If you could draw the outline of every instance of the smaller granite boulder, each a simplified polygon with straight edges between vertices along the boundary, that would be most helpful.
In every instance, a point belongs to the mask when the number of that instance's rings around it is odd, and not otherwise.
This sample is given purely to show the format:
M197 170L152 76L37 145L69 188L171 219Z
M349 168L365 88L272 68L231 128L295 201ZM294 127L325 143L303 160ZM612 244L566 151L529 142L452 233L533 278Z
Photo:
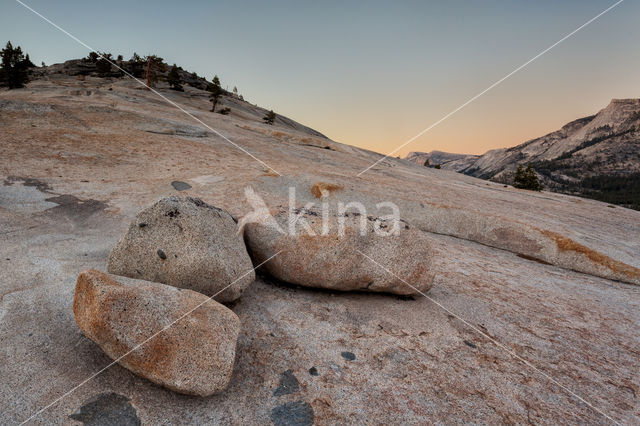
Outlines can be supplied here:
M229 302L238 299L244 291L255 279L252 263L241 236L237 231L236 223L233 217L225 211L190 197L182 198L174 196L162 199L138 214L126 233L111 251L108 263L108 273L161 283L192 290L214 297L218 302Z
M203 396L207 396L225 390L230 380L233 370L240 320L231 310L199 293L161 284L110 275L94 270L81 272L77 280L73 306L75 319L82 332L99 346L110 357L129 370L153 382L180 393Z
M433 282L431 241L421 231L402 220L375 217L353 212L323 214L322 212L304 209L297 209L291 212L282 211L246 223L244 230L245 240L255 262L260 263L278 254L263 266L268 273L279 280L303 286L348 291L384 292L407 295L428 291Z

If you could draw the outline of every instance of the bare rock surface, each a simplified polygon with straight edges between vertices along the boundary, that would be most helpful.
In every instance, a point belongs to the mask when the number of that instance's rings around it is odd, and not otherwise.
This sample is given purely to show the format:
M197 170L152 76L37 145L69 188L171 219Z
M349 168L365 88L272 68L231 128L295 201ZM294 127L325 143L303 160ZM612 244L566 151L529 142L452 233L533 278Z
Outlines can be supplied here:
M323 216L321 211L301 208L291 212L285 211L277 212L270 220L248 223L245 228L245 241L256 262L261 263L272 257L272 261L266 263L263 268L272 276L283 281L304 286L346 291L386 292L404 295L417 294L428 291L433 281L431 240L423 233L400 219L376 217L355 211L347 211ZM371 268L371 262L363 261L363 257L378 259L382 267Z
M237 232L236 223L230 214L223 210L207 204L200 200L188 197L182 198L174 196L164 198L137 214L126 233L113 249L109 257L108 271L113 274L162 283L199 292L224 302L236 300L255 279L253 267L241 237Z
M447 189L453 199L443 203L434 201L418 194L407 188L399 191L335 176L328 182L316 175L301 174L296 176L269 177L254 183L257 193L265 195L274 209L287 204L292 190L295 195L295 205L299 209L310 203L319 210L323 202L328 202L331 211L335 211L337 202L355 202L365 207L368 212L386 214L391 212L381 206L380 201L391 200L398 206L402 219L424 231L454 236L512 252L535 260L594 275L640 285L640 258L628 255L640 252L640 240L621 239L615 244L607 245L607 240L613 242L613 238L598 228L590 230L588 234L577 232L578 218L587 219L581 211L567 212L544 212L547 217L534 217L530 210L543 214L543 210L532 207L519 206L523 211L513 211L514 206L501 185L484 185L475 179L463 178L462 182L452 182L452 187ZM471 190L474 185L480 194L487 186L495 191L490 205L477 206L475 211L460 205L459 195L475 205L476 200L460 190ZM624 229L634 234L639 228L625 221L615 225L619 230L613 230L612 217L603 219L612 225L609 229L621 237L618 231ZM539 200L553 200L547 193L539 194L525 194ZM319 199L319 188L335 188L326 192L328 198ZM504 209L502 214L490 214L485 211L500 206ZM562 221L566 226L560 226L554 214L566 214ZM413 176L412 170L399 171L403 177ZM578 205L586 201L574 199ZM632 210L621 209L626 213Z
M612 424L605 415L624 425L640 423L640 287L528 258L514 249L532 228L552 232L621 263L640 269L640 212L556 193L531 193L444 170L431 169L390 158L357 176L381 156L281 125L265 126L256 115L212 114L206 94L187 87L184 94L160 88L161 92L279 172L281 176L214 134L199 138L142 131L160 119L192 126L193 120L126 80L49 76L18 90L0 92L1 105L21 105L0 111L0 374L0 424L58 424L70 422L69 416L108 393L128 398L142 424L263 424L291 419L319 424L378 423L507 424ZM193 187L184 192L227 210L240 220L254 210L244 194L250 186L273 212L288 208L289 187L296 189L296 208L324 201L311 192L318 182L343 187L331 190L326 200L362 201L371 215L381 214L374 204L391 200L399 206L402 218L432 238L434 283L426 297L334 291L286 285L263 274L232 306L243 325L238 337L236 364L227 391L203 399L182 395L156 385L117 364L84 382L113 361L94 343L85 337L75 324L72 305L76 276L85 269L105 270L109 254L138 212L163 197L177 194L172 181L184 181ZM516 224L519 234L493 234L483 226L488 221ZM74 195L72 203L51 205L46 198ZM531 364L524 364L486 336L502 344ZM287 391L277 393L284 376ZM566 389L592 404L582 403Z
M76 322L84 334L98 345L107 355L132 372L177 392L194 395L206 396L225 390L232 374L240 325L237 316L227 308L201 294L156 283L105 274L95 270L87 270L78 275L73 304L73 310Z

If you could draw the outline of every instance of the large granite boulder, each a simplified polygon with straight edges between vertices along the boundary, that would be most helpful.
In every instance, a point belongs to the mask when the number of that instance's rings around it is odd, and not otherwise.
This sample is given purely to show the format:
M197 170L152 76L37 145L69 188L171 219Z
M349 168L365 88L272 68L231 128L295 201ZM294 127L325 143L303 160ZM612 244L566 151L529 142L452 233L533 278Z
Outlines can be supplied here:
M240 322L237 316L229 309L202 294L157 283L110 275L94 270L81 272L77 280L73 306L76 322L84 334L98 345L110 357L126 368L139 375L177 392L194 395L207 396L224 390L228 384L232 374Z
M162 283L199 292L214 297L216 301L227 302L238 299L255 278L252 263L241 236L237 231L235 219L224 210L209 205L198 199L172 196L162 199L138 214L126 233L111 251L108 263L108 273Z
M428 291L433 282L431 241L421 231L402 220L363 215L356 212L330 213L323 218L321 212L299 208L292 212L280 211L272 216L265 216L245 224L245 241L255 261L260 263L274 255L277 255L262 267L274 277L283 281L304 286L347 291L353 290L375 292L385 292L406 295Z

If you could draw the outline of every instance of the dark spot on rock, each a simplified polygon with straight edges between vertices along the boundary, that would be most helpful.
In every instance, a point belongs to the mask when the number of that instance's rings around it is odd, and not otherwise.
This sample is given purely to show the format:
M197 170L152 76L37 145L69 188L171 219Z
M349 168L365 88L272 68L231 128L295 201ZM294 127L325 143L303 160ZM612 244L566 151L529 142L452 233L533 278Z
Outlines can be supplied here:
M162 249L158 249L157 252L158 256L162 259L165 260L167 257L163 250Z
M44 200L58 204L58 206L47 209L42 214L56 219L59 218L71 219L75 224L82 224L93 215L105 209L108 205L104 202L91 199L87 199L83 200L69 194L65 194L63 195L47 198Z
M316 367L312 367L308 370L309 372L309 374L313 376L317 376L319 375L318 371Z
M147 223L143 222L142 222L137 225L141 228L143 228L147 226Z
M275 426L309 426L314 424L314 414L313 409L308 402L299 400L280 405L273 408L271 414L271 419Z
M38 179L21 177L15 176L8 176L4 181L4 186L9 186L13 185L13 183L22 181L23 186L27 186L34 187L38 190L44 193L52 191L52 187L45 182Z
M301 215L316 216L320 215L318 213L318 212L313 211L305 208L296 208L291 211L297 215L303 214Z
M349 361L352 361L356 359L356 355L354 353L346 351L342 351L344 352L341 352L341 356L345 359Z
M454 315L448 314L447 316L449 320L453 320L455 317Z
M213 208L214 207L210 205L205 202L199 198L195 198L189 197L186 199L198 207L211 208Z
M199 198L187 197L186 200L192 203L198 207L205 208L217 211L218 213L223 212L224 212L224 210L209 204L205 202ZM237 221L233 216L229 214L236 223L237 223Z
M608 208L616 208L616 206L612 205L607 205Z
M82 422L86 425L90 425L94 426L101 425L140 425L141 423L136 411L127 397L114 393L107 393L96 396L98 397L82 406L77 412L70 415L69 418Z
M174 218L180 215L180 212L176 209L174 209L170 211L166 213L165 212L165 216L167 216L171 218Z
M349 213L350 212L345 212L341 214L338 214L338 217L348 217L352 216L357 217L361 216L361 213L357 212L353 212Z
M467 340L464 340L464 343L468 346L475 349L476 347L477 349L477 346L471 342Z
M179 191L182 191L187 190L193 188L188 183L180 181L172 181L171 184L173 188Z
M290 369L282 373L280 377L280 381L278 386L272 395L279 396L291 394L299 390L299 383L292 370Z
M34 334L32 333L30 333L29 332L28 337L30 337Z

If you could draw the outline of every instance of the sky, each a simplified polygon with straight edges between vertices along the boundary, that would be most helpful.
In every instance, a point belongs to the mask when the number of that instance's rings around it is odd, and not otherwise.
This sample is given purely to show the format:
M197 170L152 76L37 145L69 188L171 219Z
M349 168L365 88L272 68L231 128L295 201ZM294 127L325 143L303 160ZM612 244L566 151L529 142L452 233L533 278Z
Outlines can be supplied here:
M96 50L129 56L155 54L210 79L217 73L225 87L237 87L246 100L286 115L327 135L334 140L387 154L616 2L616 0L464 1L251 1L74 1L22 0L27 4ZM403 156L410 151L440 151L480 154L490 149L512 146L556 130L571 120L593 114L607 105L612 98L640 98L640 1L627 0L394 154ZM0 0L0 44L10 40L29 54L33 62L50 64L87 56L88 50L13 0Z

